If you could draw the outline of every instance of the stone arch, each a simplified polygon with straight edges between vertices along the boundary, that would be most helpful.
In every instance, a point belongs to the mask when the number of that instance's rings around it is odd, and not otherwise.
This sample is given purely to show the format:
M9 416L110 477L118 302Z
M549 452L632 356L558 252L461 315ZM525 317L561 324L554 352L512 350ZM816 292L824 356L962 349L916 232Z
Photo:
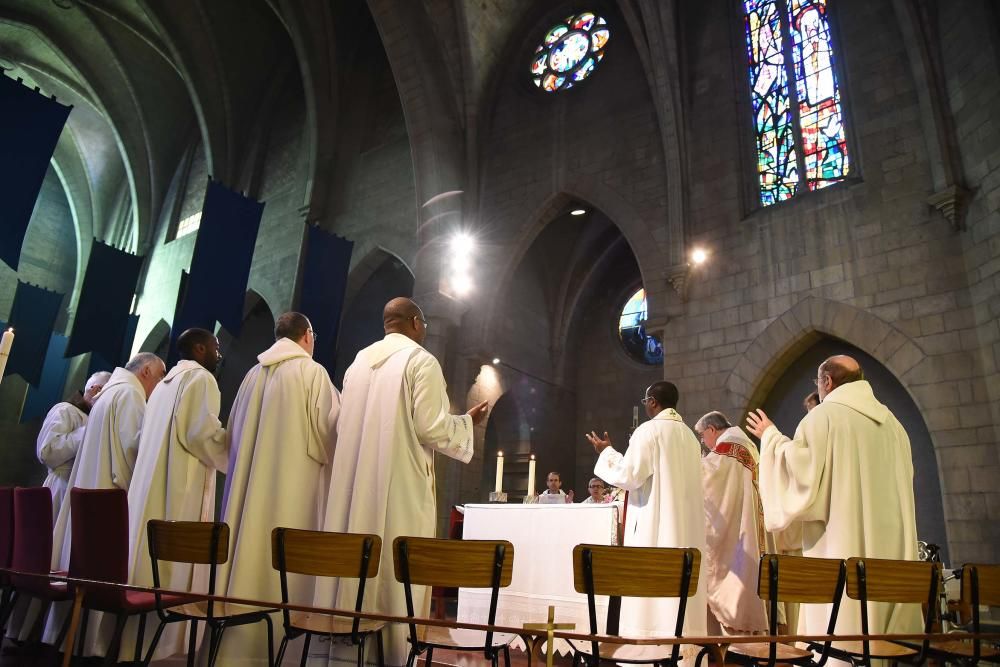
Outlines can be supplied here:
M871 313L847 304L810 295L770 323L747 348L725 382L725 387L730 395L730 405L745 415L751 406L759 404L774 385L786 367L804 351L825 335L841 339L868 353L896 376L923 412L926 408L907 386L906 377L908 373L918 367L925 356L924 351L903 332Z
M167 351L169 343L170 325L164 319L160 319L152 328L139 346L133 352L154 352L166 360Z
M239 337L233 337L224 329L220 329L218 333L223 354L223 359L218 371L218 382L222 399L222 411L221 419L225 422L238 389L247 371L257 362L256 356L272 344L275 317L265 298L253 290L248 290L246 294L243 313L243 324Z

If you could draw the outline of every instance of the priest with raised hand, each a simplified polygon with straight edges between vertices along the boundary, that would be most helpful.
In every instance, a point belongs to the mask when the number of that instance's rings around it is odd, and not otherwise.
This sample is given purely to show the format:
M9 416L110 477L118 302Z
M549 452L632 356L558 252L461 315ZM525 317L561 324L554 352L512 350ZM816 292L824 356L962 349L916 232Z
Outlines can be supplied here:
M325 369L312 359L316 337L309 320L299 312L288 312L277 318L274 344L258 356L258 362L247 374L236 396L226 432L230 456L221 516L230 528L230 560L218 568L216 594L260 600L281 600L279 578L271 566L271 532L276 526L313 530L321 528L329 486L329 472L336 439L336 422L340 409L340 398ZM219 664L266 664L267 648L266 627L261 623L230 628L223 636ZM289 600L309 605L313 597L313 580L308 577L289 576ZM203 654L211 649L206 641L202 646Z
M601 437L595 432L585 435L599 456L593 473L608 483L629 490L623 545L644 547L697 548L704 554L706 546L699 442L676 411L679 395L676 385L661 380L649 386L642 401L649 419L634 431L624 454L614 449L607 432ZM662 637L674 634L678 610L678 599L629 597L621 599L620 635L637 638L654 636ZM697 593L688 600L683 627L685 636L703 636L706 630L706 607L704 587L699 585Z
M760 466L760 487L767 531L783 531L801 522L803 556L844 559L856 556L889 559L917 560L917 549L912 456L907 434L888 408L877 400L857 361L845 354L827 358L819 367L815 382L821 402L800 421L792 439L782 434L762 410L752 411L747 418L748 430L761 439ZM921 631L920 611L916 605L896 605L889 603L869 603L869 630L874 633ZM799 634L822 634L826 632L830 605L806 605L801 608L798 627ZM859 605L846 599L839 612L836 629L838 634L861 633Z
M147 401L155 388L165 375L165 363L152 352L137 353L123 368L116 368L98 397L90 414L80 449L76 457L68 483L69 488L100 489L120 488L127 491L131 483ZM52 570L68 571L72 544L70 494L67 493L60 507L53 534ZM55 641L68 606L56 605L48 618L43 641L49 643Z
M106 371L99 371L91 376L86 383L83 393L73 392L78 398L58 403L50 409L43 421L36 443L37 457L50 471L42 485L51 490L53 497L53 521L55 519L68 489L68 481L75 458L82 442L88 415L96 400L97 395L103 388L112 374Z
M365 610L405 617L406 607L403 586L394 580L392 541L399 536L434 537L437 520L434 467L436 453L468 464L473 454L473 427L487 416L488 402L482 402L463 415L451 415L446 383L438 360L422 346L428 325L421 309L408 298L395 298L386 304L383 315L385 338L360 351L344 378L342 418L338 425L338 442L324 527L326 531L379 534L383 541L379 575L365 583ZM354 608L357 592L356 581L341 580L336 589L330 580L319 580L314 604L321 607ZM406 626L391 625L386 629L385 660L388 665L404 665L407 655ZM414 609L418 617L429 615L430 589L414 586ZM345 646L345 656L334 646L332 659L354 662L355 648Z
M693 429L709 452L701 460L703 486L705 495L706 550L702 558L701 586L705 588L708 605L708 631L710 635L746 635L765 632L769 627L764 603L758 595L759 561L766 548L762 507L758 487L758 454L756 446L740 428L732 425L723 413L714 411L701 416Z
M147 405L133 480L128 493L130 533L129 584L153 587L152 567L148 549L146 525L150 519L178 521L213 521L215 517L215 493L216 471L225 471L227 466L226 433L219 420L220 392L214 375L221 357L218 339L208 330L196 328L184 331L177 340L180 359L154 391ZM160 586L172 590L206 592L208 587L208 569L183 563L160 562ZM186 650L185 632L189 624L178 623L166 625L153 659L161 659ZM123 637L120 655L133 655L138 620L131 619ZM114 619L104 616L101 639L108 640L112 636ZM157 620L153 613L147 620L147 628L155 628ZM144 635L148 646L153 633L149 631Z

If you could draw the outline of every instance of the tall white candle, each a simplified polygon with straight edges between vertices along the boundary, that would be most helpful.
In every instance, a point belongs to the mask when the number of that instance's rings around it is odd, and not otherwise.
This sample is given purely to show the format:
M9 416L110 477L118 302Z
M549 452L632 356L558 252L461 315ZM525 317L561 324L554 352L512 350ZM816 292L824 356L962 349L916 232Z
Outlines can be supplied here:
M10 328L3 332L2 337L0 337L0 379L2 379L14 339L14 330Z
M633 406L632 425L633 429L638 426L638 406Z
M527 489L527 495L532 497L535 493L535 481L536 463L535 456L531 454L529 461L529 465Z
M504 456L502 451L499 451L497 455L497 460L495 484L495 493L501 493L502 489L502 484L504 460Z

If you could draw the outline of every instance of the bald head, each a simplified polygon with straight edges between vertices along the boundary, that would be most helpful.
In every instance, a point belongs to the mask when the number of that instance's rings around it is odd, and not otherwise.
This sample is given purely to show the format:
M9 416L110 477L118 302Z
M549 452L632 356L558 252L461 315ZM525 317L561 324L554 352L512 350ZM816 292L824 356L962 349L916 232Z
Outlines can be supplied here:
M389 301L385 306L383 312L383 318L384 330L386 334L397 333L404 335L421 345L426 337L426 322L422 310L410 298L398 297Z
M819 367L817 377L817 390L821 401L834 389L844 384L857 381L864 380L864 374L858 362L850 356L844 355L836 355L825 360Z

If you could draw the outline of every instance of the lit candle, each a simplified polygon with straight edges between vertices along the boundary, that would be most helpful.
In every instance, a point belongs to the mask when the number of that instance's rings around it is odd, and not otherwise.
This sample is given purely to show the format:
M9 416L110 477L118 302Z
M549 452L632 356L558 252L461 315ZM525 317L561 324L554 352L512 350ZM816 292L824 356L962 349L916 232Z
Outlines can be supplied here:
M504 456L502 451L499 451L497 455L497 460L495 484L495 492L499 494L502 490L503 467L504 463Z
M14 338L14 331L12 327L3 332L2 337L0 337L0 379L2 379L12 346Z
M535 456L531 454L529 462L528 480L527 487L527 494L529 497L535 495L535 475L536 463Z

